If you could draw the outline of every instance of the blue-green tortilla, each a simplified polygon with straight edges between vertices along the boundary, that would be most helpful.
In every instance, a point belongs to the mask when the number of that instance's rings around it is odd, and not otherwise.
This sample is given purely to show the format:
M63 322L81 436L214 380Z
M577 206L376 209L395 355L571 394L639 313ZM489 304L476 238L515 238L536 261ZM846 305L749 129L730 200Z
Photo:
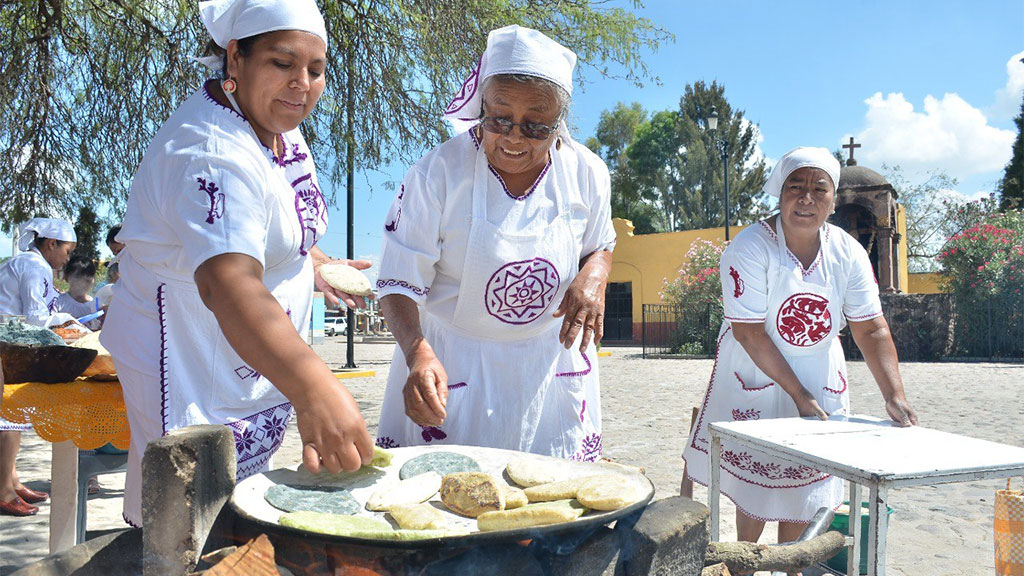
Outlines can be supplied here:
M286 485L274 485L265 492L265 500L273 506L286 512L308 511L333 514L350 515L357 513L362 507L349 491L341 488L308 486L294 487Z
M402 480L431 471L436 472L443 477L448 474L460 472L477 472L481 471L479 464L473 459L464 455L452 452L431 452L411 459L402 466L399 475Z

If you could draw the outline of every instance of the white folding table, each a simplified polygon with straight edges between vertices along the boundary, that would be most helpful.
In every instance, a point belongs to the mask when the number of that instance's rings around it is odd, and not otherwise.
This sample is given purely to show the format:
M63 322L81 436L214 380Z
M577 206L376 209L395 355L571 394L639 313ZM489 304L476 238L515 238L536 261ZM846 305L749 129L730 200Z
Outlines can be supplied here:
M721 445L722 439L767 453L774 458L813 467L850 482L850 535L847 539L848 553L848 574L859 574L860 488L865 485L869 491L868 576L885 576L885 543L887 532L887 496L890 488L1012 477L1024 473L1024 448L982 440L922 427L899 428L889 421L862 415L831 417L827 422L809 418L793 418L710 423L709 428L711 437L709 503L711 514L711 541L719 540L719 500Z

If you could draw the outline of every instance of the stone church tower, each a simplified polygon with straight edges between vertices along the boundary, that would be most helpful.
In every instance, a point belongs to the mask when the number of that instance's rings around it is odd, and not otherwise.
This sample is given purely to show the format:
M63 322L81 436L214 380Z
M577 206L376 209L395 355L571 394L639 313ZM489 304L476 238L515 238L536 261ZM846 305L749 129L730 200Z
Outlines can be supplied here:
M900 233L900 216L902 211L898 203L898 193L885 178L870 168L859 166L854 158L854 149L861 147L850 138L850 145L843 145L850 153L845 166L841 169L839 187L836 193L836 209L829 222L842 228L859 240L868 252L881 293L903 292L907 289L901 285L900 270L907 265L899 260L902 237Z

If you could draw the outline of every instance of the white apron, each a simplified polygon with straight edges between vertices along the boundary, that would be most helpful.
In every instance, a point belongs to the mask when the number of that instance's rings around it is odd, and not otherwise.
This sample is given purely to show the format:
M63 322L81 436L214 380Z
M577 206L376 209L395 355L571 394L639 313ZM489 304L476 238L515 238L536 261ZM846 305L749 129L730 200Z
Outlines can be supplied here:
M41 315L43 307L51 315L57 313L57 303L61 293L54 288L52 279L53 271L50 265L34 246L27 251L13 257L0 268L0 282L4 282L3 298L0 298L0 314L6 314L26 316L26 324L42 326L48 320ZM24 281L38 281L42 287L41 296L42 305L38 302L20 302L20 296L23 292L20 283ZM32 424L19 424L0 418L0 431L27 431L32 429ZM34 268L42 274L36 274L38 280L25 273L26 268ZM36 315L30 313L30 311L38 311Z
M578 271L580 252L570 227L570 210L564 194L557 194L558 214L550 224L538 232L508 233L487 221L488 179L493 177L482 149L476 155L470 230L458 300L451 323L421 310L422 331L448 374L447 418L441 427L419 427L405 415L402 391L409 373L401 350L396 347L381 413L377 442L381 447L445 443L496 447L587 461L597 460L601 453L601 434L598 372L595 346L590 343L585 354L578 352L579 339L568 351L557 341L562 319L551 317ZM548 170L547 178L566 178L559 170ZM559 182L562 191L571 184Z
M124 365L117 365L132 429L126 484L124 517L131 525L141 525L141 459L147 443L173 430L196 424L226 424L233 433L237 455L237 480L266 470L270 459L282 443L293 409L285 396L267 379L241 359L228 342L214 316L202 302L195 283L146 270L134 259L130 242L121 257L121 271L126 279L131 278L138 289L154 295L159 326L159 374L140 371ZM263 281L300 332L309 325L313 286L313 269L308 253L327 228L327 207L312 175L313 161L286 141L284 157L273 161L270 185L275 192L277 205L271 209L267 245L274 244L273 250L263 247L267 255ZM115 321L119 329L104 329L110 351L123 349L133 337L131 322L118 317L128 311L112 309L108 325ZM223 205L223 198L218 202L211 196L211 206ZM116 289L125 289L123 280ZM210 218L219 217L212 209Z
M842 326L842 299L826 277L825 286L804 282L798 269L794 271L784 264L790 261L781 223L776 219L780 268L768 271L769 288L765 330L804 386L810 391L826 414L847 414L849 406L844 356L837 336ZM747 516L765 521L808 522L821 506L836 507L842 500L842 481L809 467L773 460L761 452L737 446L723 439L721 489ZM731 323L724 322L720 334L715 366L700 413L684 452L688 477L704 485L708 482L710 441L707 425L712 422L751 420L799 416L795 403L787 393L761 371L733 336ZM820 268L824 275L828 269L825 260L828 254L822 237Z

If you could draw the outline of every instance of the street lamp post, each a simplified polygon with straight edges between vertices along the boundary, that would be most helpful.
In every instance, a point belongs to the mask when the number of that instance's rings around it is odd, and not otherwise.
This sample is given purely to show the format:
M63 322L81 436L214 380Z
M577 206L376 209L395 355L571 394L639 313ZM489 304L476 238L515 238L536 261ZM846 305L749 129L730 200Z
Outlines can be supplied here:
M730 222L729 218L730 212L728 172L729 144L728 139L717 137L718 115L717 110L712 106L711 112L706 121L707 128L711 133L714 140L715 146L722 160L723 164L724 196L724 218L725 240L730 241Z

